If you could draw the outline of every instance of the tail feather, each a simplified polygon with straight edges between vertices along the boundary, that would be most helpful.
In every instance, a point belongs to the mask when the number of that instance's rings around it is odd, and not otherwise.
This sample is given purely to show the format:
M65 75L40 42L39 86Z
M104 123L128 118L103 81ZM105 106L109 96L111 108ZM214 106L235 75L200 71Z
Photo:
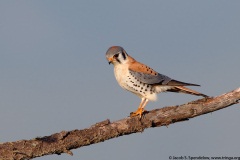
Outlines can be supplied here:
M183 86L174 86L174 87L166 91L174 92L178 92L183 93L190 94L198 96L209 97L207 95L203 94L191 89L187 88Z

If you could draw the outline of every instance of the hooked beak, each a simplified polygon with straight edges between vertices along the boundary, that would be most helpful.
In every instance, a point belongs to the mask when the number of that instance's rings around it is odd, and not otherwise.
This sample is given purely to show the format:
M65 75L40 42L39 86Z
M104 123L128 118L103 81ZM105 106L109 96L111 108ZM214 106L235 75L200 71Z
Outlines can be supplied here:
M113 62L113 58L111 57L107 59L109 64L109 65Z

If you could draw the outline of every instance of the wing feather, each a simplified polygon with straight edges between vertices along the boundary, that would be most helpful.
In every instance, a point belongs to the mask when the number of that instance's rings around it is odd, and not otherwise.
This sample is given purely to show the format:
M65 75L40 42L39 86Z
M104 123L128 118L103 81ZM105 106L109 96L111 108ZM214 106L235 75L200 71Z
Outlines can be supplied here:
M171 80L172 79L164 75L158 73L157 75L153 75L140 72L136 72L136 71L129 70L130 74L138 80L143 83L150 84L158 84L167 85Z
M129 63L129 70L130 74L138 80L143 83L150 84L154 85L154 84L158 85L175 86L200 86L197 84L187 83L179 81L172 79L169 77L159 73L155 71L151 68L141 63L136 61L135 59L128 55Z
M164 75L160 74L144 64L141 63L136 61L135 59L130 56L128 56L129 62L130 63L129 68L130 74L136 78L138 80L143 83L150 84L161 84L161 83L165 85L172 79Z

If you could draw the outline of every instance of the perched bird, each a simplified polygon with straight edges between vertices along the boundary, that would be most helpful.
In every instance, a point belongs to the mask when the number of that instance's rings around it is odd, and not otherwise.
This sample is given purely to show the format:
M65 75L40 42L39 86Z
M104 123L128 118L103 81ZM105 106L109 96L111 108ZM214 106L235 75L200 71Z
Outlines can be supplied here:
M198 96L208 97L203 94L185 87L183 86L200 86L196 84L187 83L175 80L168 77L155 71L151 68L144 64L137 61L129 55L126 52L122 47L118 46L113 46L108 49L106 53L106 57L109 63L114 65L114 73L117 81L121 87L135 94L141 98L141 102L137 110L129 115L132 117L137 116L141 117L144 111L144 108L150 99L150 101L156 101L158 93L167 91L170 92L177 92L195 95Z

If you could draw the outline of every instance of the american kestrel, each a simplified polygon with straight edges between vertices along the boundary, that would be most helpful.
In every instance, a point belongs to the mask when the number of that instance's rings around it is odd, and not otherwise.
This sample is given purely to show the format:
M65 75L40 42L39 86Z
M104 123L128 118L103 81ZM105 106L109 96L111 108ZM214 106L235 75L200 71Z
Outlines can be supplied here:
M114 73L117 81L121 87L135 94L141 98L141 102L138 108L135 112L130 113L130 117L139 116L141 117L144 111L144 108L150 99L150 101L156 101L158 93L167 91L170 92L179 92L199 96L208 97L203 94L185 87L183 86L200 86L196 84L187 83L175 80L168 77L155 71L151 68L146 65L141 63L137 61L126 53L126 52L122 47L118 46L113 46L108 49L106 53L106 57L109 63L114 65Z

